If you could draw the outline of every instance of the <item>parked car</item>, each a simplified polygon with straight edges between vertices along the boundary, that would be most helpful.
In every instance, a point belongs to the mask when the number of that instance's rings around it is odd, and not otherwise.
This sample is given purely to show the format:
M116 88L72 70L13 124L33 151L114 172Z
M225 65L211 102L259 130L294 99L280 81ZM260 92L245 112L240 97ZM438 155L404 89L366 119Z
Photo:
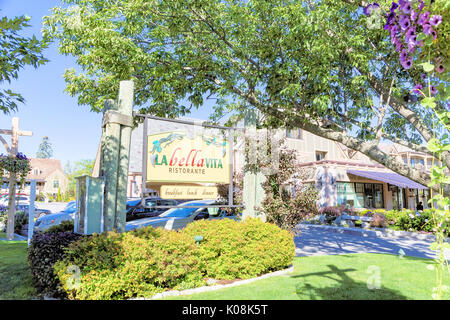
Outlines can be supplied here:
M51 227L55 225L59 225L62 221L73 220L75 215L76 209L76 201L72 201L67 204L65 209L61 212L48 214L44 216L37 219L34 224L34 231L44 231Z
M37 218L42 217L48 214L49 214L53 213L49 210L47 209L42 209L35 207L34 210L34 218ZM30 206L29 204L20 204L16 206L16 211L23 211L27 213L28 214Z
M178 205L179 206L205 206L200 208L173 208L168 210L157 217L141 219L128 222L126 225L126 231L137 229L142 227L151 226L155 228L159 227L163 227L170 230L183 229L188 223L202 219L218 219L229 218L237 220L238 218L236 215L227 213L223 209L216 207L211 208L205 207L211 205L219 205L221 204L214 200L195 200L193 201L185 202Z
M168 210L168 208L153 208L159 206L171 206L180 204L177 200L164 199L152 197L144 199L146 205L142 205L141 199L134 199L127 201L126 212L126 221L130 221L143 218L154 217L158 216Z
M30 200L29 196L25 195L16 195L15 199L15 203L18 204L29 204L30 202ZM7 207L9 203L9 194L1 199L0 200L0 206L5 206Z

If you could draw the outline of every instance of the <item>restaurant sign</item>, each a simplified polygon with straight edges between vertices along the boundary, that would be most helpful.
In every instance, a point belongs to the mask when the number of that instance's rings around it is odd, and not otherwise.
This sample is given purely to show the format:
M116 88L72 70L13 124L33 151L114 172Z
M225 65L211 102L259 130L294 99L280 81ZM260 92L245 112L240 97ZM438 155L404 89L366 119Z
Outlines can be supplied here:
M202 186L189 186L167 185L162 185L160 191L160 197L164 199L216 199L218 196L218 187Z
M150 183L221 183L226 184L230 183L230 162L228 148L228 142L223 138L216 136L208 136L203 134L191 135L183 131L172 131L168 132L148 135L147 175L146 181Z

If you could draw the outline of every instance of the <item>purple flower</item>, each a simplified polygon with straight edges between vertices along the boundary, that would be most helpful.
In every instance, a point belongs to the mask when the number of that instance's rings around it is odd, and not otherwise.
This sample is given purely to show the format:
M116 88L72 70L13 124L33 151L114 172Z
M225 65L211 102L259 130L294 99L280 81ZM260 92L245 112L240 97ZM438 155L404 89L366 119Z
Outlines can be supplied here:
M415 46L416 48L416 43L415 41L411 39L411 40L408 41L408 51L409 53L413 53L416 49Z
M420 214L420 213L417 212L416 215L418 217L422 216Z
M396 25L392 25L390 29L391 43L395 43L396 42L395 39L397 39L396 36L396 34L398 30L398 26Z
M411 4L409 2L409 1L405 3L402 7L403 12L407 14L408 12L409 14L412 8Z
M415 35L416 29L415 27L410 27L405 33L405 40L408 41L409 41L410 38Z
M396 2L393 2L391 7L390 10L391 13L394 13L395 9L397 9L398 5Z
M430 91L432 95L436 95L437 94L437 90L436 87L432 86L430 87Z
M408 55L407 51L406 50L402 50L402 52L400 54L400 61L405 61L407 59Z
M433 30L431 24L429 23L425 23L423 26L423 32L427 35L431 35Z
M428 11L420 15L419 16L417 23L418 23L418 24L423 26L424 24L428 22L429 17L430 13Z
M372 3L374 4L370 4L363 8L363 13L367 16L369 16L375 8L379 8L379 4L377 3Z
M405 30L409 28L411 24L411 22L408 16L402 15L404 16L400 16L399 23L402 30Z
M424 1L420 0L420 4L418 9L419 11L419 12L423 10L425 3L424 5Z
M413 214L409 214L409 216L412 220L414 217L414 215Z
M415 85L413 92L417 94L420 94L420 91L418 90L423 90L423 86L420 84L416 84L418 85Z
M433 15L430 20L431 25L436 26L438 26L442 21L442 17L439 15Z
M391 27L391 26L395 24L396 20L396 14L392 12L387 16L387 22L384 27L385 30L389 30Z
M396 39L397 41L395 43L396 48L396 52L398 52L402 51L403 46L401 42Z
M406 69L410 69L412 65L412 59L413 58L409 57L408 58L402 61L400 61L402 66Z
M443 65L440 63L439 62L436 66L436 68L435 68L438 73L443 73L445 69Z
M437 38L437 33L434 29L433 31L432 29L431 34L433 36L433 40L436 40Z
M412 21L414 22L418 16L418 14L415 10L411 10L411 12L410 16Z

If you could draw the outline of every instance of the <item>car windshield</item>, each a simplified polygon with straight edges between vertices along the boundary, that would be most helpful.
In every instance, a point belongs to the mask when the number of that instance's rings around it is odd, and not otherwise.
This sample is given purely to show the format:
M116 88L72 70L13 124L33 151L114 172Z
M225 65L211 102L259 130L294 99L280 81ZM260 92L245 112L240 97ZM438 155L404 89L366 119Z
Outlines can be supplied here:
M171 208L159 216L162 217L187 217L189 216L197 210L200 208ZM182 206L197 206L206 205L210 203L198 202L200 203L195 202L197 203L191 203L186 204L184 203L180 205Z
M70 213L74 213L76 210L76 202L72 202L74 203L69 203L63 211L63 212Z
M189 216L199 208L172 208L160 215L160 217L187 217Z

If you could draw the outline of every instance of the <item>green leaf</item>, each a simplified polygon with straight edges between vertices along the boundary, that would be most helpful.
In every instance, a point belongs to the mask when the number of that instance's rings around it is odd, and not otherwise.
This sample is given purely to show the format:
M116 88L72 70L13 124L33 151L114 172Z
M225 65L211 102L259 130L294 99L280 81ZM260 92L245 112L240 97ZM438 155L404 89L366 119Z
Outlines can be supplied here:
M434 70L434 65L428 62L425 63L419 64L423 67L424 71L428 73Z
M422 99L420 103L425 107L430 107L428 108L434 109L436 107L435 98L433 97L424 97L426 98Z
M429 140L427 144L427 148L432 152L439 152L441 150L441 146L437 139L436 138L432 138L434 139Z
M438 246L437 242L433 242L430 246L430 248L432 251L436 251Z

